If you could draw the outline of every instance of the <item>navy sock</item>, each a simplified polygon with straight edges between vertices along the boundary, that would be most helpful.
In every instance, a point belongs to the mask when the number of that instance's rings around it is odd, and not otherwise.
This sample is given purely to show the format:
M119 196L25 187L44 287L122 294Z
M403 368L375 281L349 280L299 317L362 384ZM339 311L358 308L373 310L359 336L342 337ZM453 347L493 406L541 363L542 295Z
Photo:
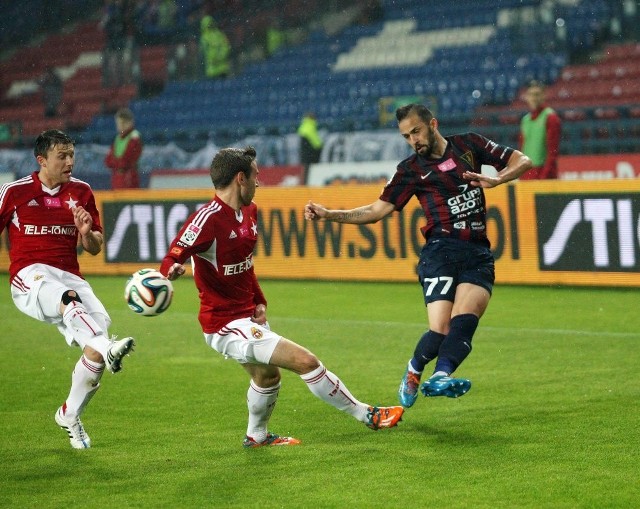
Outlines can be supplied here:
M413 369L417 372L422 372L426 364L438 356L438 352L440 348L441 342L445 339L445 335L429 330L423 334L423 335L418 342L415 349L413 357L410 362Z
M442 342L436 364L435 371L443 371L450 374L454 372L469 354L472 348L471 341L479 322L479 318L472 314L456 315L451 321L450 330Z

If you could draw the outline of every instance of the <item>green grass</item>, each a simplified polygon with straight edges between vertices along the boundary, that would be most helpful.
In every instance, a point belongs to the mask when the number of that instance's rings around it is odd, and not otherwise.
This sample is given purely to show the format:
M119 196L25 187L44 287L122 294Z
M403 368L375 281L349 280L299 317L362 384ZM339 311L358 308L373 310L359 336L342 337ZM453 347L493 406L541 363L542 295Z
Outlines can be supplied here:
M177 281L175 300L167 314L154 318L135 317L122 302L123 278L88 278L114 318L111 333L136 336L137 351L125 361L123 373L103 376L102 387L82 417L94 447L85 451L72 450L52 416L65 397L79 350L67 347L57 330L20 314L10 300L6 275L2 275L0 376L0 507L40 507L201 508L205 507L274 508L446 507L455 508L634 508L640 506L638 463L640 415L638 369L640 354L640 299L636 290L515 287L499 286L474 339L474 350L458 373L473 380L473 389L460 400L420 398L396 429L375 432L313 397L298 377L286 371L270 430L302 439L302 447L243 450L241 444L246 425L247 376L242 369L205 346L196 318L197 298L191 279ZM276 331L310 348L361 400L374 404L395 404L398 381L426 322L418 285L409 284L335 283L265 281L262 285L268 298L270 323Z

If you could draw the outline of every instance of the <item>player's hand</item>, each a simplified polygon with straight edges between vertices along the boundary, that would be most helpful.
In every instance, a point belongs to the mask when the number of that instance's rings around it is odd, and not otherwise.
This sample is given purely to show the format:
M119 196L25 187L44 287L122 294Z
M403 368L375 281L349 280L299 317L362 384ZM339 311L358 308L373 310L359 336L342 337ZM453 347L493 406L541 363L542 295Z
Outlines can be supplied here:
M463 178L470 181L471 186L486 188L492 188L497 186L502 183L500 179L496 177L491 176L473 172L463 172Z
M305 207L304 211L305 219L310 220L317 220L326 217L327 213L327 209L321 205L314 203L310 200Z
M251 319L252 321L261 325L262 325L266 324L267 320L266 315L266 306L263 304L258 304L255 309L253 317Z
M91 229L93 222L91 215L89 212L85 210L81 205L72 209L74 220L75 225L81 235L86 235Z
M171 281L178 279L178 278L184 274L186 269L183 265L178 263L174 263L169 269L168 271L167 278Z

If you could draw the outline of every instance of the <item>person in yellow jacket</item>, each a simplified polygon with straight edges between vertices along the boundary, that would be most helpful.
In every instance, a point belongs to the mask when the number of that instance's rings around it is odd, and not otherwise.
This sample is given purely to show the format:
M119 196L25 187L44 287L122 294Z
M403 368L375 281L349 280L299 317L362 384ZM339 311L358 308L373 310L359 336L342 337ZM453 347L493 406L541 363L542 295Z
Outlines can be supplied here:
M231 46L227 37L223 31L218 28L215 21L212 16L206 15L201 20L201 24L200 45L204 60L204 71L207 78L227 77L230 73L231 67L229 58L231 50Z
M309 165L315 163L319 162L323 145L323 141L318 132L317 121L314 113L309 112L305 114L296 132L300 138L300 161L304 169L304 181L306 182Z

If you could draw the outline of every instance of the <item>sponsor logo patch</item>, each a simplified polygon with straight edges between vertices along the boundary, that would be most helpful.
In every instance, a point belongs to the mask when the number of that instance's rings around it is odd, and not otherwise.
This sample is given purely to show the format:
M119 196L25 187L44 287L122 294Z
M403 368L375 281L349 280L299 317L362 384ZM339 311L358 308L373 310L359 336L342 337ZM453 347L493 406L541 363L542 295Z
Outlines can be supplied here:
M61 207L61 203L59 198L55 197L45 197L44 199L44 203L46 207L53 208L57 208Z
M191 223L183 233L180 239L180 241L189 246L193 245L193 244L201 232L201 228Z
M438 165L438 169L443 172L451 171L452 170L456 168L456 164L454 160L450 158L449 159Z

